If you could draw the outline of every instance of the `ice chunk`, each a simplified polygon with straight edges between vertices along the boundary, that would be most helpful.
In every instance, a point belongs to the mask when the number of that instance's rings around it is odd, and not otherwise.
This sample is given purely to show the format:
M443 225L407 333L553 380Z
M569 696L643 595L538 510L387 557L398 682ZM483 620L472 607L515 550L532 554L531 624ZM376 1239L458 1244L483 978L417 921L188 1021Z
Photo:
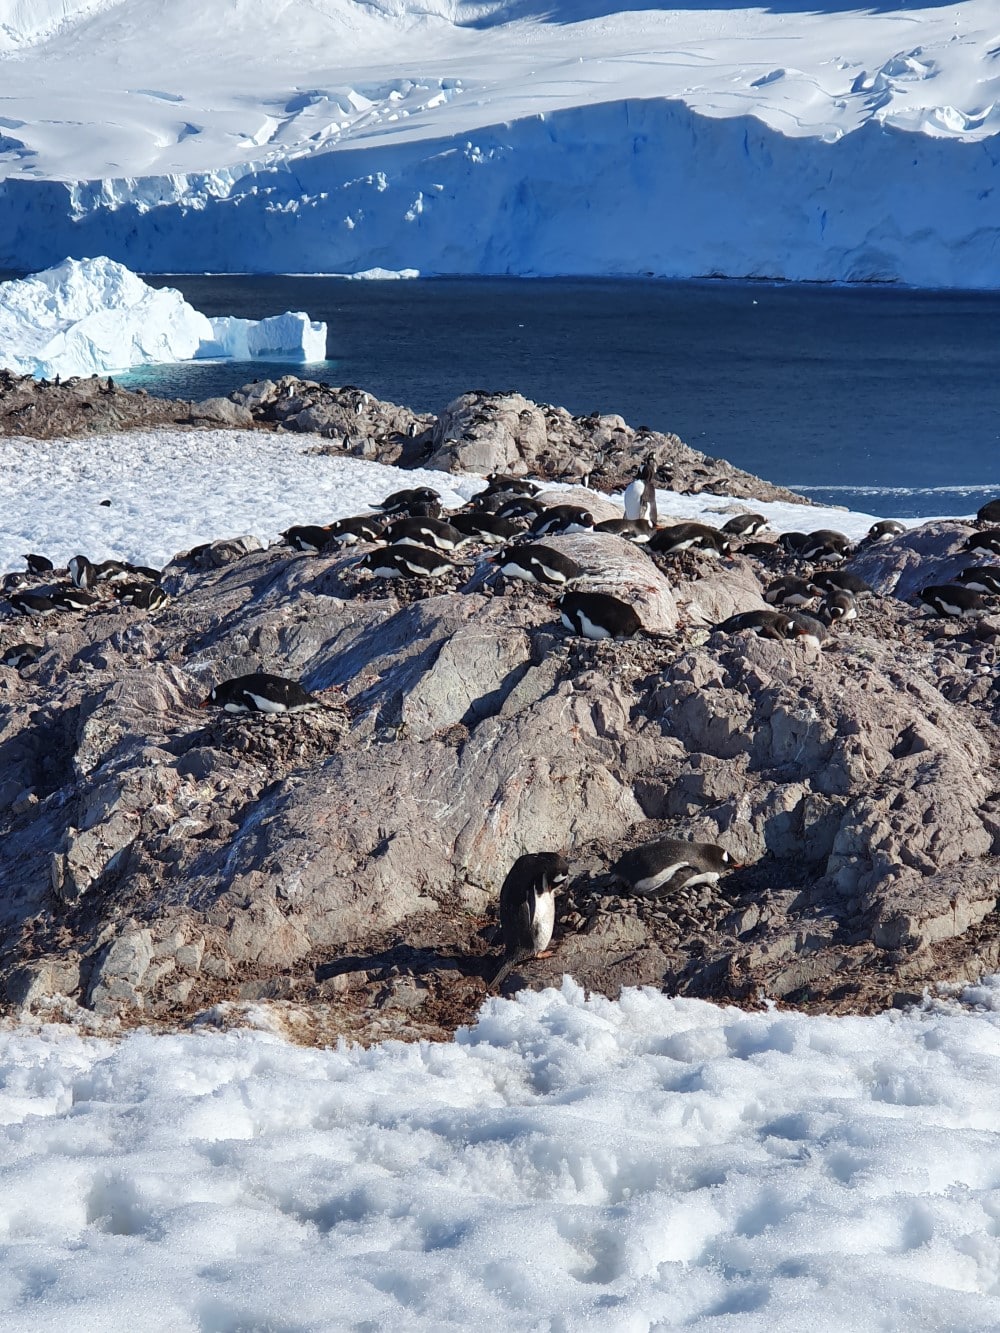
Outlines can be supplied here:
M45 272L0 284L0 365L19 373L47 378L104 374L143 364L185 361L201 357L255 359L278 357L294 362L326 359L326 324L314 322L303 312L288 312L259 321L232 318L210 319L192 307L175 288L153 289L126 267L105 257L80 260L69 259Z

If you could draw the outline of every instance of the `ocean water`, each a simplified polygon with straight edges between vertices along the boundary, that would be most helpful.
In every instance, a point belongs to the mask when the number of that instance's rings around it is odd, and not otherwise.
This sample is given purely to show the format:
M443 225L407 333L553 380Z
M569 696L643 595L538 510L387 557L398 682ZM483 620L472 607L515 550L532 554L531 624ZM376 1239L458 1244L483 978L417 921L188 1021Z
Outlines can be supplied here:
M229 391L254 378L292 372L364 388L381 397L433 412L467 389L517 389L531 399L565 406L575 413L618 412L632 425L674 431L692 446L820 500L898 516L969 512L1000 490L1000 294L790 284L498 278L363 282L315 276L174 276L147 278L154 286L173 285L206 314L257 317L297 308L329 323L328 362L309 367L262 363L196 364L134 372L123 381L169 395L198 398Z

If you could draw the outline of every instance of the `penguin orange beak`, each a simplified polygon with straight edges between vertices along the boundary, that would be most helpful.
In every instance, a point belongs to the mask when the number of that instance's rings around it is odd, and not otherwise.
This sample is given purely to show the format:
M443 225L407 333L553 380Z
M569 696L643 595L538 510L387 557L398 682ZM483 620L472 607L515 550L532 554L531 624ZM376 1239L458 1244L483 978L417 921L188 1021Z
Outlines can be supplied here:
M211 705L211 701L208 697L198 704L199 709L208 709Z

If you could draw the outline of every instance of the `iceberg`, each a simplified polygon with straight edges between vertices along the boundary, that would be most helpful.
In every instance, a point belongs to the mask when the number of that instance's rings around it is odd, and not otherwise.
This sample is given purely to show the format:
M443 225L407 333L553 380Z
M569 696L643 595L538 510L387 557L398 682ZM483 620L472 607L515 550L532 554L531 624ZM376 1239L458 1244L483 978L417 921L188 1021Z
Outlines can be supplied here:
M0 366L17 373L47 378L104 374L150 363L168 363L198 359L280 359L298 362L323 361L326 356L327 326L302 312L288 312L256 321L232 317L210 318L193 308L175 288L153 288L122 264L104 257L67 260L42 272L0 284Z

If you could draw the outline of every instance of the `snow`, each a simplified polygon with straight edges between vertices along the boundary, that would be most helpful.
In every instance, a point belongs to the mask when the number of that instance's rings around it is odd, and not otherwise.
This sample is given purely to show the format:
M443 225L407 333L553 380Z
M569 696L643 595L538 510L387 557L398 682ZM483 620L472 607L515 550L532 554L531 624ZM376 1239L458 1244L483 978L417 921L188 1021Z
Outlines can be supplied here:
M425 484L438 490L446 507L457 507L484 486L483 478L424 469L401 470L368 461L309 453L313 439L262 431L158 429L46 441L18 437L0 438L0 571L23 568L23 553L37 550L62 565L79 551L94 559L116 558L161 567L177 552L225 536L249 532L267 543L294 523L324 523L362 512L394 490ZM688 495L657 491L660 521L697 519L720 525L735 513L751 510L765 514L775 531L834 528L857 540L880 516L821 506L735 501L713 494ZM586 502L588 491L572 485L566 497Z
M723 275L835 281L886 280L928 286L997 287L1000 196L995 188L1000 89L995 0L889 0L874 7L834 0L753 5L695 0L682 7L616 7L608 0L306 0L231 0L224 6L154 0L0 0L0 265L36 270L71 254L107 254L140 271L362 272Z
M1000 1125L994 1089L1000 1050L1000 983L994 978L956 1000L865 1018L812 1017L765 1008L752 1013L628 989L618 1001L586 996L576 984L485 1003L475 1026L448 1043L307 1049L260 1029L98 1039L60 1027L0 1032L0 1315L4 1328L60 1333L65 1329L224 1330L554 1330L724 1329L747 1333L994 1328L1000 1288ZM267 1024L267 1011L250 1009L248 1019Z
M314 362L326 359L326 323L312 321L303 312L290 312L256 321L232 317L208 318L193 308L174 288L153 289L120 263L101 257L79 261L71 259L27 278L0 283L0 365L19 373L42 378L101 375L145 364L183 361L197 358L280 359Z

